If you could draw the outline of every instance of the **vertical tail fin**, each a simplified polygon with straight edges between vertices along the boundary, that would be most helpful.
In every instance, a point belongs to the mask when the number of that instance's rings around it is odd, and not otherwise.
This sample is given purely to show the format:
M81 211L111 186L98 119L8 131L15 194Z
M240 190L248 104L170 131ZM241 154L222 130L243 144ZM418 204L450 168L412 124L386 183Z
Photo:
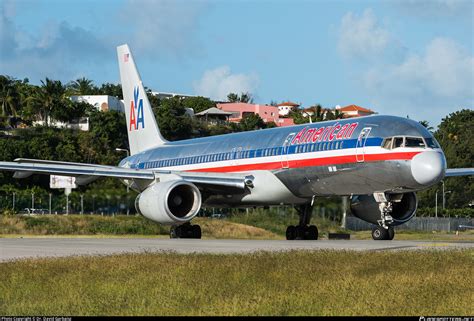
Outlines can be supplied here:
M162 136L160 132L153 113L150 103L148 99L128 45L117 46L117 51L124 102L124 109L126 117L128 135L131 155L136 154L145 150L164 144L166 141Z

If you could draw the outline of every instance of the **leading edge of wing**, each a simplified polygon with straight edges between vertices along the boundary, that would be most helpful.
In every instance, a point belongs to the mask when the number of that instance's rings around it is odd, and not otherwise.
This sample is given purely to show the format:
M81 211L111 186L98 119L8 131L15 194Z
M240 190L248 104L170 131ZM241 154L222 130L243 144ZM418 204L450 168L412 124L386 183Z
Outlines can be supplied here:
M453 169L447 169L445 175L445 177L465 176L474 175L474 168L457 168Z
M26 173L25 177L32 173L51 175L57 175L81 177L95 176L102 177L113 177L121 179L138 179L147 180L162 179L169 175L173 174L178 176L184 180L200 185L226 186L240 189L244 189L252 184L253 177L244 174L232 173L183 172L181 171L163 171L147 169L134 169L111 166L80 163L74 163L50 161L26 159L19 160L15 162L0 162L0 170L13 171L17 173Z
M46 174L53 175L76 176L94 176L113 177L127 179L146 179L151 180L155 178L153 171L147 170L130 169L126 168L88 164L81 164L61 162L34 162L30 161L26 163L18 162L0 162L0 170Z

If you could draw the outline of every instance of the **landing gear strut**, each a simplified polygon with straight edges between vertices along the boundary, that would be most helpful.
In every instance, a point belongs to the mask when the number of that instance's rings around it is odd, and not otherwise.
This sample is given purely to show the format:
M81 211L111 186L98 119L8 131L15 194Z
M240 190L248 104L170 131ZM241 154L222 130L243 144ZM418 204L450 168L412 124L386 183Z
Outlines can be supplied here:
M394 229L391 225L394 221L391 215L393 208L392 200L388 200L385 193L374 193L374 198L378 203L381 216L380 220L377 221L379 225L372 228L372 238L375 240L393 240L395 233Z
M309 225L311 218L313 208L313 204L306 204L296 207L299 217L299 225L295 226L288 226L286 232L286 236L287 240L318 240L318 228L314 225Z
M192 225L189 223L185 223L185 224L177 226L172 226L170 229L170 238L184 238L201 239L201 229L199 225Z

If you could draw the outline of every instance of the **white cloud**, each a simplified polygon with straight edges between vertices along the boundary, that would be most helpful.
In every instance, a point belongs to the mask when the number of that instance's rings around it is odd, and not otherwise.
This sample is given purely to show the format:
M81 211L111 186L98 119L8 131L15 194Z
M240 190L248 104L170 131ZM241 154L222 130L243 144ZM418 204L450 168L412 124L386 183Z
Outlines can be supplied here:
M125 4L111 11L108 23L114 26L114 34L101 33L91 29L69 24L65 21L51 20L45 21L35 30L27 30L17 22L16 15L22 14L20 10L16 10L14 1L0 1L0 72L16 78L28 77L34 84L47 77L67 81L71 80L78 75L87 76L95 73L97 69L106 70L102 75L113 70L115 76L115 46L126 42L129 43L135 52L139 52L141 56L154 57L163 53L181 57L194 54L197 50L195 38L200 10L204 5L199 2L160 0L128 0Z
M239 94L243 92L248 92L254 94L258 86L259 80L257 74L253 73L245 74L232 74L229 66L222 66L214 69L205 71L201 79L194 82L193 86L196 94L209 97L215 100L226 100L228 94L232 92Z
M128 0L124 7L120 18L125 23L133 26L131 36L128 42L137 51L155 57L158 55L169 54L180 57L195 53L199 48L199 42L195 39L196 32L199 26L199 19L203 10L206 5L199 1L171 0Z
M338 51L342 56L347 58L356 57L360 58L365 57L371 57L380 53L387 47L392 38L389 32L380 25L371 9L366 9L360 17L350 12L345 15L342 19L339 29Z
M470 21L472 21L472 12L474 4L472 1L468 0L405 0L401 1L395 1L390 3L408 15L427 18L440 17L445 17L452 18L453 16L462 17L466 17Z
M100 38L92 32L79 27L72 26L65 22L58 22L50 21L46 23L36 32L29 32L22 29L15 21L15 9L11 3L7 2L0 5L0 73L19 78L29 77L34 83L46 77L70 81L79 69L83 72L91 71L102 63L104 59L113 56L113 46L105 39Z
M374 67L365 73L364 82L365 87L374 99L386 113L397 113L408 114L417 119L427 119L434 123L439 123L442 117L462 107L471 108L474 104L474 58L467 50L451 39L445 38L435 38L427 45L423 54L419 55L412 54L406 57L404 61L399 64L387 65Z

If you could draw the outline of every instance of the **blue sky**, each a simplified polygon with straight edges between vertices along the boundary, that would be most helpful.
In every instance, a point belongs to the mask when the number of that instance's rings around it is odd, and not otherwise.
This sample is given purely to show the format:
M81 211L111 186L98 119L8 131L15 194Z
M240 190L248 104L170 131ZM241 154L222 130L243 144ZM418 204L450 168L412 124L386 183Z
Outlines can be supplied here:
M105 0L101 1L27 0L14 1L0 0L0 72L20 79L27 78L34 84L47 77L66 82L84 76L98 83L119 81L115 47L123 42L130 45L145 85L153 90L203 95L223 100L229 92L251 91L257 103L288 100L299 102L305 107L318 103L326 107L354 104L373 109L381 114L390 114L428 121L436 126L444 116L462 108L472 109L474 104L474 2L451 0L359 1L291 1L281 0L259 1L185 1Z

